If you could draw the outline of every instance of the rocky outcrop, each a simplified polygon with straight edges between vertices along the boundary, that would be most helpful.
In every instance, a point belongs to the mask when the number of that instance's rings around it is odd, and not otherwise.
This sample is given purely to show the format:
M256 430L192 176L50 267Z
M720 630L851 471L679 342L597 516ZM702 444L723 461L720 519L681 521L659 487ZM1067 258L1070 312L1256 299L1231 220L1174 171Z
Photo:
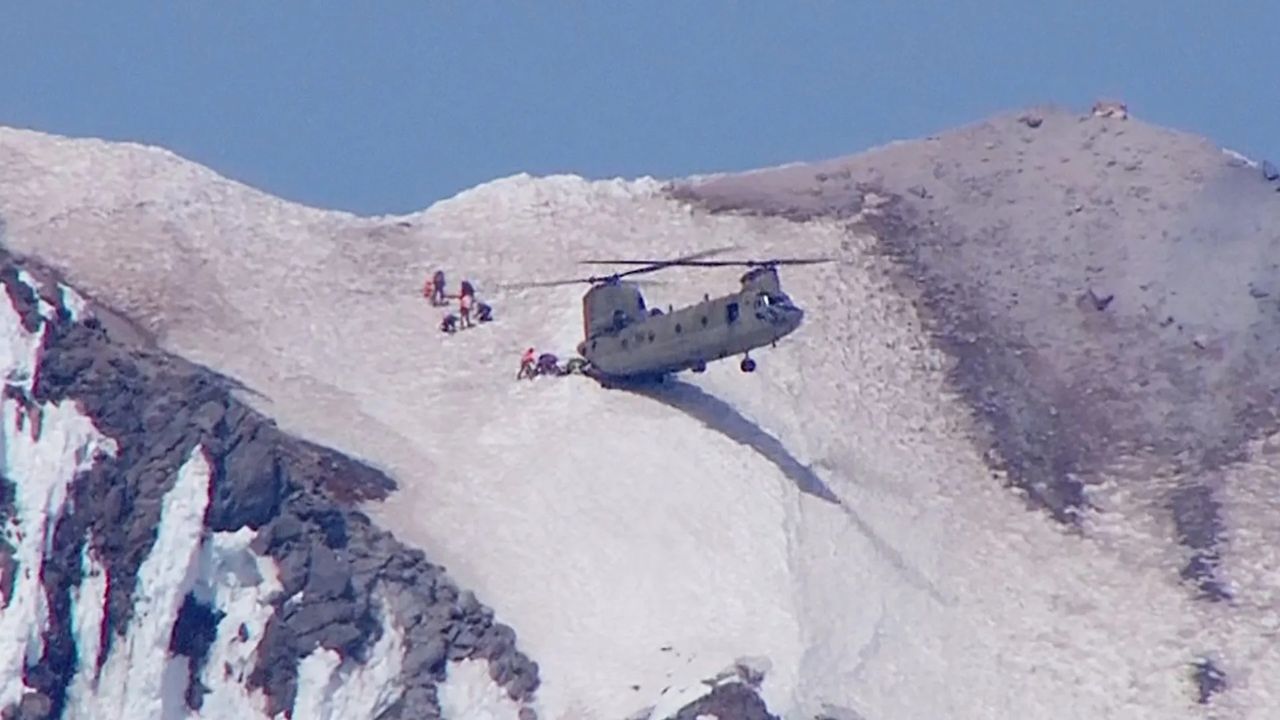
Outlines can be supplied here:
M742 682L734 682L717 685L705 696L681 709L671 720L699 720L705 718L716 718L720 720L778 720L777 716L769 713L767 707L754 688Z
M395 486L390 478L360 462L286 434L234 397L235 383L207 369L121 337L130 335L128 320L101 306L88 313L71 307L59 279L47 270L0 253L0 282L27 332L45 331L35 381L29 393L10 381L5 391L37 409L72 400L119 449L114 456L101 458L69 485L68 500L54 522L53 540L39 569L50 607L41 656L29 659L24 681L32 691L10 712L25 717L60 717L70 681L83 668L77 651L72 605L81 577L86 542L108 576L99 663L120 642L134 612L139 564L152 552L165 498L185 460L198 448L207 455L211 479L203 535L230 533L245 528L256 533L251 550L274 561L282 590L269 599L272 608L247 685L265 691L270 715L291 710L298 690L300 661L322 648L348 661L361 665L392 622L404 637L398 696L380 718L420 718L440 715L434 687L445 677L447 662L471 657L488 661L491 677L519 702L530 701L539 685L538 666L517 647L517 634L470 592L457 586L441 567L378 528L353 506L358 501L383 497ZM191 592L180 607L170 638L170 653L188 658L187 705L199 709L205 692L198 680L223 615ZM0 519L14 513L12 485L24 479L10 476L0 488ZM16 573L12 553L0 552L7 579Z

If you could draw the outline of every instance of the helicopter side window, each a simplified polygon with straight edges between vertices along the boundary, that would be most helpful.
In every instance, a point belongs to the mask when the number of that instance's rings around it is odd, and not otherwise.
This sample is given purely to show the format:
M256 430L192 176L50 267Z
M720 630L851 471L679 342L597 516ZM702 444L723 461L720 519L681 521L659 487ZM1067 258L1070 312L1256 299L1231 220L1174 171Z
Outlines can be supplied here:
M726 316L728 324L736 322L739 316L739 307L737 302L731 302L726 307Z
M682 325L680 324L676 324L674 329L677 334L683 333L682 332Z
M699 319L701 323L704 327L708 325L708 318L707 316L703 316Z

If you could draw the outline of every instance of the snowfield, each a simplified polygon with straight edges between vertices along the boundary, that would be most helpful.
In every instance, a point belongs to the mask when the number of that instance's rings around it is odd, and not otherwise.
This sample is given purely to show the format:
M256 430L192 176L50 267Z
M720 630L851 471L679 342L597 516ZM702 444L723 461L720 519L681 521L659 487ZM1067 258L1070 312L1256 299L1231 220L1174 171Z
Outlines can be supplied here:
M243 397L292 432L371 461L397 479L399 491L367 512L493 606L541 668L539 717L568 720L662 716L681 707L668 699L748 657L768 660L761 695L784 718L1161 718L1205 718L1194 698L1191 664L1210 651L1234 680L1219 702L1236 717L1263 718L1280 703L1280 620L1271 604L1206 608L1177 583L1178 550L1155 529L1123 524L1098 537L1074 535L1033 512L985 464L967 410L943 382L948 360L926 337L910 300L893 288L873 237L842 222L707 214L668 199L660 182L517 176L488 183L410 216L367 218L308 208L270 197L158 149L0 129L0 209L8 246L62 268L77 288L136 317L165 348L240 379L253 391ZM730 360L651 395L603 389L580 377L515 382L519 354L527 345L569 356L581 335L580 286L504 292L500 284L585 276L577 259L668 256L736 244L741 257L830 255L834 264L781 270L784 288L807 312L805 326L774 348L754 354L760 369L747 376ZM328 683L338 657L311 657L297 701L319 717L372 717L397 660L393 633L384 656L338 690ZM254 590L236 585L228 560L246 540L213 538L202 557L189 537L171 550L168 585L196 584L244 622L260 624ZM443 312L420 298L421 282L440 266L452 292L465 277L494 308L496 322L446 337L435 329ZM735 288L740 269L675 269L652 276L666 284L643 288L651 305L680 305ZM514 712L469 664L440 694L451 717L512 718ZM1233 554L1233 575L1276 593L1274 544L1259 535L1239 537L1251 550ZM208 711L244 717L255 702L224 686L206 699ZM161 683L163 667L130 665L129 674ZM234 666L247 662L221 639L214 654ZM6 409L6 449L15 430ZM100 611L87 601L86 627Z

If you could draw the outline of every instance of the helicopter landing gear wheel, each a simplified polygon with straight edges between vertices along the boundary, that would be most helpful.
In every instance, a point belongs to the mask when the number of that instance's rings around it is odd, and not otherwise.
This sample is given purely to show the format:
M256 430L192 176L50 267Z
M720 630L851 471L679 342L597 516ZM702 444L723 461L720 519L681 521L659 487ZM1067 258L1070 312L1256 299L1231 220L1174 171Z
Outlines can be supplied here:
M744 357L740 364L741 371L745 373L752 373L756 368L756 362L748 356L744 356Z

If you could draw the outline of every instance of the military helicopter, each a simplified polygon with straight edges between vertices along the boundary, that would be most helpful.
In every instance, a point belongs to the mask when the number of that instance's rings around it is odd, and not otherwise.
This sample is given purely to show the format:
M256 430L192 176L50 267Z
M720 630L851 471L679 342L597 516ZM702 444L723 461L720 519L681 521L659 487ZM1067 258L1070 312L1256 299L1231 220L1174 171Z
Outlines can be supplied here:
M506 287L547 287L585 282L592 285L582 298L583 338L576 351L585 361L584 373L608 385L644 384L658 381L681 371L705 372L708 363L741 354L740 371L750 374L757 366L749 351L770 345L799 328L805 313L782 291L776 267L831 262L826 258L749 260L701 260L734 248L716 248L668 260L583 260L580 264L607 265L638 265L642 267L610 275L523 284ZM679 266L707 267L740 266L751 268L740 277L740 290L712 298L705 294L702 302L666 312L647 306L638 282L623 279Z

